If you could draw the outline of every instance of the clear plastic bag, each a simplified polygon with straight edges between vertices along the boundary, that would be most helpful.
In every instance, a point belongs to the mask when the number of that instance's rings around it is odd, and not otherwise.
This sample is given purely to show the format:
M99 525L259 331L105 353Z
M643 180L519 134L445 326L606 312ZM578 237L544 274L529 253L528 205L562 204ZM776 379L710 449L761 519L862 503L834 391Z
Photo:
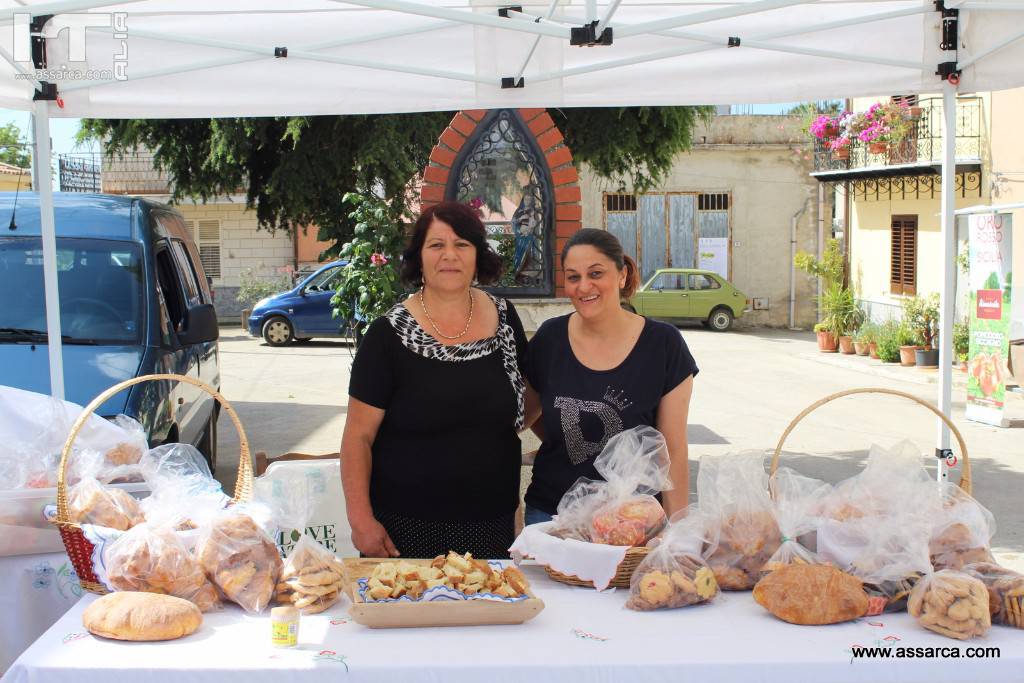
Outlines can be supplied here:
M69 500L69 516L71 521L80 524L86 523L124 531L144 521L143 513L137 501L128 493L121 489L105 486L93 477L86 477L70 489L68 496Z
M565 494L559 503L554 534L562 537L613 545L643 545L663 527L667 520L663 508L654 497L656 493L670 489L672 485L668 475L670 463L668 450L663 436L654 428L644 426L623 431L610 439L593 464L605 481L597 481L581 478Z
M195 554L206 575L220 590L227 599L239 605L248 612L257 613L269 605L282 570L282 561L272 540L256 522L238 506L233 506L215 516L200 528L196 545Z
M713 572L706 562L706 558L717 546L717 524L695 506L691 506L684 517L670 523L654 549L650 551L632 575L630 583L630 595L626 603L627 608L640 611L687 606L712 600L718 593L718 586Z
M950 569L959 569L965 565L978 562L995 562L990 550L990 543L995 531L995 521L992 513L957 485L944 481L941 491L942 511L935 517L930 536L929 547L931 563L935 570Z
M963 572L982 581L988 590L989 600L989 610L992 623L1020 628L1024 628L1024 574L989 562L969 564L963 567Z
M315 510L316 488L323 485L316 472L303 468L282 468L255 480L255 499L271 508L275 522L282 528L300 530L301 535L288 553L280 579L275 588L275 601L284 604L293 604L305 614L322 612L334 605L345 593L347 578L343 563L329 550L306 532Z
M948 637L963 640L985 635L991 626L989 603L989 594L984 583L979 579L962 572L943 570L923 576L911 592L908 604L908 612L925 628Z
M822 501L834 490L830 484L801 475L786 467L779 467L769 482L781 539L779 548L769 559L763 569L764 574L791 564L819 564L823 561L815 553L816 545L815 533L818 525L818 514Z
M188 550L180 537L172 529L158 527L145 523L137 525L115 540L105 551L104 562L107 569L107 580L115 590L148 592L171 595L191 601L204 613L221 607L216 588L207 578L201 566Z
M781 535L768 492L768 477L763 465L764 454L758 451L727 455L702 457L698 474L697 486L701 509L712 517L719 529L719 543L717 549L708 558L708 563L714 572L719 587L724 590L750 590L756 583L765 565L780 547Z

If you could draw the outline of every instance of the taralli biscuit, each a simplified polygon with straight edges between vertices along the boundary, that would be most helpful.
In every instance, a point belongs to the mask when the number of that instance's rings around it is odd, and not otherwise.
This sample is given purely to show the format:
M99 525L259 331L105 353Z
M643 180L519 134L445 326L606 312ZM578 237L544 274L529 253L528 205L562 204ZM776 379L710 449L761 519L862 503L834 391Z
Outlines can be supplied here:
M280 602L293 604L305 614L319 613L329 608L337 602L347 581L343 563L329 551L310 537L304 535L292 550L287 559L281 581L276 588L275 598ZM390 585L386 585L378 580L376 594L390 596L394 589L394 577L388 572L384 576Z
M991 623L988 590L982 581L965 573L949 570L942 570L920 580L911 592L908 603L908 611L925 628L949 637L962 640L984 635L989 630Z

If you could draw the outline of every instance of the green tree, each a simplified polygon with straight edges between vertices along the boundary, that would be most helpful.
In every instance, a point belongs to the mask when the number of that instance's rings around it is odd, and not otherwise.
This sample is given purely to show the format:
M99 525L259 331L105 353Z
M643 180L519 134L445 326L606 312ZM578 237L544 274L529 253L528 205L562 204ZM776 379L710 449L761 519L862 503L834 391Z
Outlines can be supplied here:
M30 147L22 136L22 132L15 123L10 122L0 127L0 162L11 164L20 168L29 168L31 163Z
M260 227L271 231L317 224L319 239L335 243L326 255L335 255L352 236L355 223L343 201L346 192L375 193L391 199L410 197L411 184L426 165L432 148L452 116L452 111L406 114L260 118L141 120L84 119L77 139L102 141L107 155L129 154L141 146L153 152L155 165L169 175L173 182L175 202L189 197L204 200L245 191L248 208L255 208ZM711 107L641 107L623 108L568 109L552 112L577 162L586 162L600 175L622 182L628 177L640 192L656 185L671 166L673 155L691 147L693 125L702 117L710 117Z

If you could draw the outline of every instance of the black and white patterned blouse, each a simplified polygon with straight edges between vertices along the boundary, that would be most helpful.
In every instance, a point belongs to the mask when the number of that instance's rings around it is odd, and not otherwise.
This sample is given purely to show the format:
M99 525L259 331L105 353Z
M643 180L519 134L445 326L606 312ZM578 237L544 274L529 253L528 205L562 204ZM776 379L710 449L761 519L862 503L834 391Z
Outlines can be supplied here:
M526 340L519 317L510 302L492 297L500 315L495 336L463 344L444 345L427 333L401 303L370 325L353 363L349 395L385 412L373 444L370 499L378 520L391 520L396 534L401 535L398 527L423 529L421 522L441 524L446 532L431 535L451 541L451 524L462 525L468 536L479 536L479 523L490 529L500 520L502 528L511 521L519 501L521 449L518 432L523 426L525 386L521 366L525 359ZM459 548L442 548L436 554Z

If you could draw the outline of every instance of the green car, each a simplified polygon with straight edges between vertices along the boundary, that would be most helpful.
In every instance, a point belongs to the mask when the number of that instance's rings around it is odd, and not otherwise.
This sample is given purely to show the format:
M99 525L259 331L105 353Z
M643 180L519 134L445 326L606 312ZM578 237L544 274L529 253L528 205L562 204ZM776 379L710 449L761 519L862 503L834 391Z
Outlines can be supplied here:
M658 269L623 306L643 316L674 321L679 320L699 320L706 326L717 331L726 331L732 326L734 319L741 317L748 308L749 302L742 292L716 273L704 270L673 268Z

